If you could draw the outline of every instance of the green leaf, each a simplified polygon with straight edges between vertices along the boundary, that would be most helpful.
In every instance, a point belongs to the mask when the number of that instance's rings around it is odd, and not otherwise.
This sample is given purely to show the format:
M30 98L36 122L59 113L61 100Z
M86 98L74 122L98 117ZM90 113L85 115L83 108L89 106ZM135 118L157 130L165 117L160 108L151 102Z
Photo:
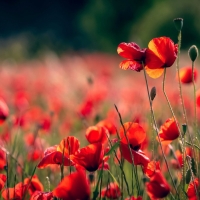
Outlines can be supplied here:
M190 169L189 169L186 174L186 183L189 184L190 183L192 174Z
M120 144L120 141L119 141L115 143L112 147L105 155L107 156L112 154L112 152L118 148Z

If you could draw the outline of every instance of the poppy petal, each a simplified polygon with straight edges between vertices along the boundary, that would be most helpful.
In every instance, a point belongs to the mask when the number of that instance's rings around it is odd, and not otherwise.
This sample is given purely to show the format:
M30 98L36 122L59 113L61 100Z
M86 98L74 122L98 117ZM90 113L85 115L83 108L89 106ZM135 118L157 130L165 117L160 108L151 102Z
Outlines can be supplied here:
M135 71L139 71L138 72L142 70L143 68L142 63L139 61L129 60L126 60L122 61L119 65L120 68L124 70L130 69Z
M141 49L137 44L133 42L131 43L127 43L123 42L118 45L117 51L119 55L127 59L134 60L141 60L144 55L144 53L146 49Z
M128 122L124 123L122 127L120 127L120 132L121 142L125 144L128 144L128 140L127 142L125 134L124 131L124 129L125 127L125 131L127 136L129 140L129 142L131 146L132 149L136 148L141 145L141 143L145 140L146 136L146 134L144 130L138 123L137 123ZM123 127L124 125L124 127L123 129Z
M146 184L147 192L149 196L152 200L163 198L167 196L170 192L170 188L169 185L166 180L161 173L160 170L156 170L154 174L150 179L150 182Z
M58 198L66 200L79 199L89 200L90 198L90 187L86 178L86 176L83 171L77 171L64 178L61 182L53 191L53 195L57 197Z
M100 142L92 144L91 144L85 147L78 150L75 154L70 156L70 159L77 164L83 166L86 170L91 172L96 171L101 163L102 163L103 159L104 151Z
M42 169L46 167L51 164L56 164L61 165L63 162L64 166L69 166L74 164L70 161L70 159L65 156L63 158L63 154L61 152L57 151L56 151L54 152L53 152L49 154L44 157L43 158L40 162L37 167L41 169Z
M139 150L137 151L133 151L135 150L131 149L133 157L134 164L137 165L143 165L141 166L146 167L150 161L150 159L145 155L143 151ZM132 163L132 160L130 150L128 146L129 145L123 144L121 141L120 146L123 158L127 160L130 163Z
M64 149L64 155L67 156L72 155L70 154L75 154L75 152L79 149L80 143L78 139L76 137L72 136L68 136L67 138L63 139L60 143L57 148L58 151L63 152Z
M161 129L159 133L159 136L162 144L166 144L166 145L170 143L174 140L178 138L180 133L179 132L176 122L173 118L169 118L161 127ZM158 141L158 138L157 139Z

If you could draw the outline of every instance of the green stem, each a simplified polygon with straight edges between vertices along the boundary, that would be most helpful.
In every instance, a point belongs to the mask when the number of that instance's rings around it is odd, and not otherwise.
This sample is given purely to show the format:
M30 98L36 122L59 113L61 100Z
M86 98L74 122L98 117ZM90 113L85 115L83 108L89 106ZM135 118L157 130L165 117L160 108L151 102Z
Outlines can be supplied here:
M135 169L134 162L133 154L131 149L129 140L127 136L126 132L122 119L121 115L116 105L115 106L115 107L120 119L120 122L123 128L125 137L128 145L129 151L131 155L132 166L134 171L134 176L135 174L137 189L138 193L138 197L140 194L140 186L139 182L138 175ZM129 129L131 126L130 124L130 126Z
M163 83L163 92L166 99L171 112L175 122L178 129L182 144L181 149L182 154L184 152L186 156L186 151L183 147L185 143L184 138L180 130L180 128L177 121L173 110L167 95L165 89L165 84L166 72L166 68L164 68L164 72ZM194 177L192 173L192 179L194 182ZM187 158L186 160L187 164L189 165ZM183 179L185 178L184 176ZM184 179L183 182L184 184ZM196 192L196 187L195 190ZM184 158L183 159L184 161Z
M152 101L150 97L150 93L147 79L146 71L143 63L143 68L145 80L147 91L149 101L151 113L152 119L155 127L158 140L162 153L165 163L171 179L175 190L178 196L179 196L178 191L176 187L175 183L172 177L172 175L170 171L169 166L167 162L167 161L162 145L161 141L159 136L158 129L154 113L152 103Z
M197 112L196 97L196 88L194 76L194 62L192 62L192 78L193 86L194 100L194 116L195 114L194 119L194 128L197 141L200 142L198 141L197 126Z
M124 173L122 162L120 162L120 161L115 150L114 149L114 153L117 160L119 164L121 172L122 172L122 177L123 175L122 181L123 183L123 177L125 182L127 189L128 195L131 196L129 188L128 182L126 178L125 171ZM112 144L108 136L107 134L107 136L108 140L111 147L112 149ZM122 190L123 192L123 187L121 188Z
M191 146L194 146L196 148L200 151L200 149L197 145L193 144L190 143L186 141L185 143Z

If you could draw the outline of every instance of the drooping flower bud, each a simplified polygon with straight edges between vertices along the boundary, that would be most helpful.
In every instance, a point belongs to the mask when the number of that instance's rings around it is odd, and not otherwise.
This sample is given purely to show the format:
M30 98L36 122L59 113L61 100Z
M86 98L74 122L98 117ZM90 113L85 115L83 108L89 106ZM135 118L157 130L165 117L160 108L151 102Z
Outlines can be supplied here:
M192 61L193 63L195 61L198 56L198 47L197 49L196 45L192 45L189 49L188 53L190 58Z
M153 101L156 95L156 87L153 87L150 92L150 96L152 102Z
M181 31L183 26L183 19L181 18L175 18L173 21L175 26L178 31Z

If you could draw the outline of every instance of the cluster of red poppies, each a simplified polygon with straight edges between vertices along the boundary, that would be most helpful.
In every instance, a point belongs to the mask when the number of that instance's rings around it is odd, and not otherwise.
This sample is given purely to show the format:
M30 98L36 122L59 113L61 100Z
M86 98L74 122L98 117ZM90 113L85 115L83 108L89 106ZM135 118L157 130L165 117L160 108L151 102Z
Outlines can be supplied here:
M154 132L145 119L147 115L145 110L149 110L147 97L142 91L146 89L142 84L139 76L135 78L137 87L131 87L132 90L127 89L127 85L133 86L132 76L123 79L119 76L114 77L114 68L100 68L99 65L109 66L114 65L109 58L99 56L92 61L87 56L71 58L73 67L62 68L59 62L54 60L54 64L59 66L52 71L51 65L48 65L48 70L40 67L32 70L25 69L25 77L18 77L14 76L12 81L7 80L7 71L2 78L5 88L0 89L0 121L1 125L0 146L0 188L2 199L12 199L51 200L55 198L66 200L91 200L93 191L93 199L103 198L116 199L122 198L126 200L139 200L143 199L143 193L153 200L164 198L171 193L175 194L170 178L166 180L167 168L163 161L163 153L158 150L152 150L160 143L164 150L164 154L170 158L169 166L174 169L177 181L181 181L182 173L182 167L185 161L182 152L178 149L174 150L173 143L178 143L177 140L180 136L179 123L172 115L163 114L163 106L159 104L165 100L161 95L159 103L151 97L155 107L162 111L155 113L159 116L158 127L153 127L159 135L151 137ZM162 37L150 40L148 48L141 49L136 43L120 43L117 49L118 54L127 59L120 63L120 68L138 71L144 70L151 78L157 78L162 75L165 69L172 66L177 56L177 47L170 38ZM140 190L134 189L131 193L125 190L126 176L129 180L126 186L131 182L128 174L132 167L138 172L134 175L144 177L144 181L139 180ZM180 73L180 79L182 83L193 83L193 76L191 68L181 68ZM188 183L187 193L188 199L193 199L199 186L199 180L196 178ZM176 106L180 104L177 100L176 90L169 85L171 98ZM194 156L193 148L185 147L185 157L191 160ZM31 76L35 69L42 76L33 81ZM26 150L21 151L13 145L19 141L18 147L23 146ZM41 174L46 172L50 180L45 182L44 178ZM197 104L200 108L200 92L197 92ZM114 110L113 101L119 103L118 109ZM34 165L38 166L35 173L30 175ZM96 66L95 75L90 74L95 65ZM121 120L120 112L123 119L129 119L124 124ZM87 66L88 71L84 71L80 66ZM197 70L195 69L194 78L197 82ZM88 79L83 79L82 73L86 75ZM66 74L70 74L67 81L65 80ZM28 85L33 85L32 90L28 89ZM77 90L70 91L73 85ZM5 92L8 87L12 92ZM156 95L160 94L158 86ZM60 72L55 76L54 71ZM106 108L112 105L113 109ZM188 107L192 106L190 100ZM78 69L73 69L75 64ZM117 83L111 83L114 79ZM122 173L122 179L118 176ZM48 73L48 77L43 75Z

